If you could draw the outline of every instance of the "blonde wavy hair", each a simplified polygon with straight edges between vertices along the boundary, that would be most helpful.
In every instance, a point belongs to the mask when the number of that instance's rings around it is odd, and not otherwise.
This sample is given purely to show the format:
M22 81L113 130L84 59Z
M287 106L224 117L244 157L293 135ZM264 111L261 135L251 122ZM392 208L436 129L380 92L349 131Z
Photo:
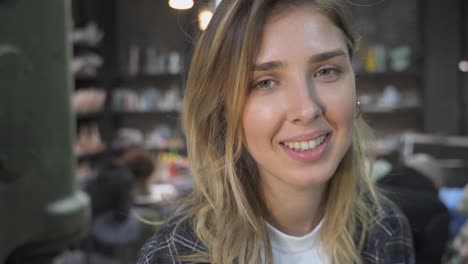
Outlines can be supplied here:
M189 220L196 235L207 250L182 257L186 260L222 264L229 263L250 264L262 262L261 256L263 251L266 263L273 263L271 247L264 222L267 215L263 198L260 194L258 169L255 162L246 150L241 119L251 77L253 65L261 43L263 29L267 19L277 12L287 12L286 9L306 5L313 7L331 20L345 34L350 56L354 53L355 39L351 33L340 6L336 1L324 0L224 0L218 7L206 31L200 36L193 56L184 100L183 124L186 135L189 159L193 175L194 185L194 192L184 203L185 216L180 221ZM324 221L319 234L324 248L334 263L362 263L360 255L371 220L373 205L378 204L376 193L364 164L365 153L362 145L367 126L360 116L356 115L352 144L327 187Z

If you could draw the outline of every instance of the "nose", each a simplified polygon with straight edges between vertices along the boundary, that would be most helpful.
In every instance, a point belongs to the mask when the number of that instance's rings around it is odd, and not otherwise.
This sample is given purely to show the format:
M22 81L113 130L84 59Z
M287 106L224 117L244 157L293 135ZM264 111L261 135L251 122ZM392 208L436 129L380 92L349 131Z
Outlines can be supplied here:
M288 119L292 122L298 124L308 124L314 120L318 118L324 114L325 110L324 106L319 97L318 92L313 82L307 82L305 79L304 81L296 82L293 86L288 89Z

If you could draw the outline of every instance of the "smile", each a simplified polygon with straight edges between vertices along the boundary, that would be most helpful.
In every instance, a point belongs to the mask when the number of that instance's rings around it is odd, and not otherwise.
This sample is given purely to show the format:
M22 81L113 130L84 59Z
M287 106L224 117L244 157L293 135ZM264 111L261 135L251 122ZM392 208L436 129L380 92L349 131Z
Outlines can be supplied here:
M324 143L327 138L328 134L327 135L323 135L318 137L317 138L306 141L293 141L281 142L280 144L294 150L299 151L307 151L312 150L318 147Z
M307 138L307 136L297 138L296 140L292 139L286 141L280 142L280 144L287 155L293 159L298 161L305 162L316 161L322 159L329 151L331 144L332 132L326 133L320 133L313 138Z

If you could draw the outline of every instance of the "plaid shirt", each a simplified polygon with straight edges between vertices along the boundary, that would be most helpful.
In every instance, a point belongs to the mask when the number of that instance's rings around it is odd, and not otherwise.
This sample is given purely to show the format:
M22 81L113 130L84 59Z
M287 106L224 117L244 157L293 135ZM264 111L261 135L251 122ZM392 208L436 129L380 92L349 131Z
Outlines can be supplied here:
M407 219L395 206L391 204L385 207L385 211L377 212L373 220L374 224L368 235L366 243L361 255L364 264L415 264L414 258L413 245L410 228ZM142 249L136 264L184 264L189 262L182 262L178 260L178 256L197 251L203 251L207 249L198 242L188 223L182 223L174 233L175 223L169 223L158 232L154 237L150 239Z

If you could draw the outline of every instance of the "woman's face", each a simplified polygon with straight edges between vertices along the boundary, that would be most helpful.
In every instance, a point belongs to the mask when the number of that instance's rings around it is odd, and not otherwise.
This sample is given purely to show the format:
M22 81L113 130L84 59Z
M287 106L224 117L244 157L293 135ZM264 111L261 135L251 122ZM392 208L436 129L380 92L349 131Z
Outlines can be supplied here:
M295 188L306 188L325 184L333 175L343 157L351 145L352 139L355 105L355 81L346 44L344 33L327 18L312 8L296 8L269 19L266 24L260 50L253 69L253 77L249 93L243 113L242 119L247 149L258 165L263 186L267 185L281 187L288 185Z

